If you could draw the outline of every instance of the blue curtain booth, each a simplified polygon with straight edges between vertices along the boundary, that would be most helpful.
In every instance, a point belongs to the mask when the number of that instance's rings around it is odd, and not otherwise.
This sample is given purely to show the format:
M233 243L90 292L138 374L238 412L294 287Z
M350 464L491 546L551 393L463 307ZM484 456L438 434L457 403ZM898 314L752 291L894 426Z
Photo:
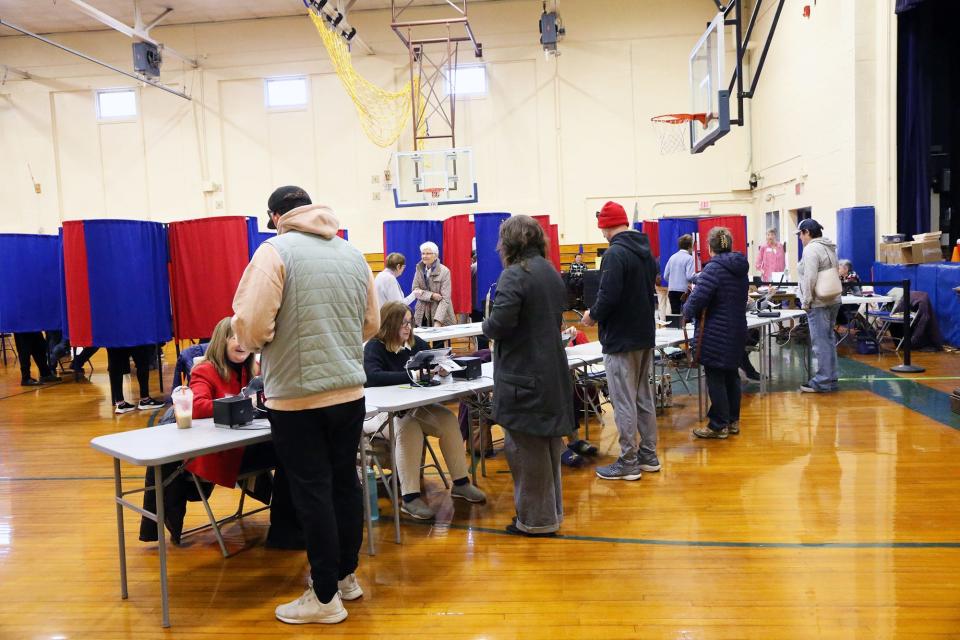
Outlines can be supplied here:
M57 236L14 234L0 234L0 273L4 274L4 281L0 291L0 331L5 333L59 330L62 326L62 287L60 271L61 239Z
M915 265L897 265L874 263L873 276L875 280L895 281L909 279L912 291L921 291L928 294L944 339L950 345L960 347L960 297L952 290L960 285L960 263L934 263ZM875 287L876 293L886 294L891 287Z
M122 220L88 220L64 223L64 256L67 305L71 342L74 346L126 347L167 342L172 336L167 239L167 228L159 223Z
M876 258L875 210L873 206L859 206L839 209L837 213L837 250L839 259L848 259L853 263L854 269L861 278L866 278Z
M248 241L248 258L251 258L256 250L263 242L276 235L276 232L271 230L260 231L257 217L247 217ZM349 241L348 230L340 229L337 235L344 239Z
M696 234L698 230L698 222L696 218L660 218L658 222L658 227L660 258L659 264L661 275L667 262L672 255L678 251L677 241L683 234ZM665 280L661 283L665 286L668 284Z
M428 240L437 244L440 250L440 259L443 260L443 221L388 221L383 224L383 236L384 258L390 253L396 252L404 255L406 262L406 267L398 281L405 295L410 293L415 272L415 266L420 262L420 245Z
M487 292L497 281L503 269L499 254L496 249L500 225L510 217L509 213L500 212L476 213L474 217L477 259L477 309L484 309L484 302Z

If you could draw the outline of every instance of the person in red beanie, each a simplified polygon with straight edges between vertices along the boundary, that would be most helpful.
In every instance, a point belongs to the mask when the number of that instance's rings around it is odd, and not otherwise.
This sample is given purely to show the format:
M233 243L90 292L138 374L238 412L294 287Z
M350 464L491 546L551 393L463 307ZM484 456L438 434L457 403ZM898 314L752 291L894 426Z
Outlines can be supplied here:
M595 468L600 479L633 481L641 479L641 471L656 472L661 468L656 452L657 432L654 398L648 375L652 365L655 340L656 279L657 269L646 235L630 229L625 209L616 202L607 202L597 214L598 227L610 245L601 263L599 288L595 303L584 315L583 324L587 326L598 324L610 397L618 430L621 453L616 462Z

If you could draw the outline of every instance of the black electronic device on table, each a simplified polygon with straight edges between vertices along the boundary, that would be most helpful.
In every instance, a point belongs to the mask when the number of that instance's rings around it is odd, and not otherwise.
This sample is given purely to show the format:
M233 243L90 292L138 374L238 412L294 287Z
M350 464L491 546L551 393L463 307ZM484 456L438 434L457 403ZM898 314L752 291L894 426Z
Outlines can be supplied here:
M253 397L262 393L264 387L262 378L258 376L253 378L245 388L241 390L240 395L213 400L214 426L234 429L250 423L256 418L264 415L263 411L254 406Z
M409 372L415 371L419 372L419 380L412 383L418 386L435 386L441 383L433 378L433 369L440 360L448 357L452 349L446 348L441 349L435 349L425 350L418 352L411 357L405 365L405 369Z
M454 371L452 374L455 379L459 379L472 380L480 378L482 374L482 359L477 357L472 357L466 356L464 357L453 358L453 362L462 367L462 370Z

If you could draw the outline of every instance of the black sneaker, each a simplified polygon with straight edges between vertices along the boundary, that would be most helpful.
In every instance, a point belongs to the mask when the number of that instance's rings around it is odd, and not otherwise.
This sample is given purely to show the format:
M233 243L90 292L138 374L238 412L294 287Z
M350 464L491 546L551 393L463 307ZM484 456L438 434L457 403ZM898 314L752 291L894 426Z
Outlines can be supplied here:
M30 386L40 386L41 383L34 379L30 378L26 378L21 380L21 386L29 387Z
M123 414L128 413L134 411L137 407L125 401L121 401L115 405L115 414Z
M42 384L59 382L63 381L61 377L55 374L51 374L46 376L42 376L38 381Z
M149 397L140 400L136 408L138 410L154 410L162 408L164 405L164 403Z

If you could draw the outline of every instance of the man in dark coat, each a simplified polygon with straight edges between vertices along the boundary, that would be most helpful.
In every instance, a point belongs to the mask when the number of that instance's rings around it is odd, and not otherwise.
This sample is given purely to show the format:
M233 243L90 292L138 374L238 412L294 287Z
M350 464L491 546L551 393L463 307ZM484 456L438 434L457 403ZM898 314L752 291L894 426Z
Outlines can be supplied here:
M653 391L648 379L652 366L655 341L655 282L657 267L645 235L630 229L625 210L617 203L607 202L597 215L598 226L610 245L602 259L598 294L595 303L584 315L583 322L587 327L598 324L610 397L619 434L620 456L616 462L596 468L597 477L609 480L639 480L642 471L655 472L661 468L656 452L657 429Z
M514 482L514 498L517 516L507 530L513 533L531 536L555 535L563 519L560 473L561 454L565 448L562 438L574 432L573 405L568 399L572 397L572 382L560 331L566 300L565 287L557 271L545 258L545 239L540 225L530 216L513 216L501 225L499 248L505 268L498 280L496 297L490 315L483 323L483 333L494 342L494 393L493 416L504 429L505 451Z
M711 258L698 277L696 286L683 307L683 317L697 322L693 348L699 352L699 362L703 365L711 405L708 413L709 425L693 429L694 436L704 438L727 438L729 434L739 434L739 424L741 389L738 371L744 351L747 334L746 311L749 263L745 255L732 251L733 237L727 228L717 227L709 231L708 242Z

